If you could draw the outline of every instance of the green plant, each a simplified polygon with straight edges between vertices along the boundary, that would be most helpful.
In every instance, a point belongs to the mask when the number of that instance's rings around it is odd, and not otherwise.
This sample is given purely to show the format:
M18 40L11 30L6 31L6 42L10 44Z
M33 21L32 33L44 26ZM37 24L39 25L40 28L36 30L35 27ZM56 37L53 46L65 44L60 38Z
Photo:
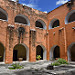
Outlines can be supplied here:
M54 62L50 64L53 66L59 66L61 64L58 62Z
M10 69L14 69L12 70L16 69L20 69L24 68L23 65L22 65L18 63L19 64L13 64L8 67Z
M61 64L68 64L68 62L64 59L60 58L56 61L59 62Z
M1 56L0 56L1 59L3 57Z
M39 55L37 55L36 59L40 60L41 58L41 56Z
M52 63L50 64L53 66L58 66L64 64L69 64L65 59L59 58L59 59Z

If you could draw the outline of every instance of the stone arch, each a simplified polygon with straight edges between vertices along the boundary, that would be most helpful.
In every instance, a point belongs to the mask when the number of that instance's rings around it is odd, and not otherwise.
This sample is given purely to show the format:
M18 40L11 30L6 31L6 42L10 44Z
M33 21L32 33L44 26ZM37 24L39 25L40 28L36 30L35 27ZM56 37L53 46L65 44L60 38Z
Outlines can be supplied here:
M43 45L37 45L36 48L36 57L37 55L37 50L38 52L37 47L39 46L43 51L43 59L41 60L46 60L47 56L46 58L47 55L45 54L47 54L46 49Z
M15 21L16 23L20 23L28 25L30 25L30 22L27 16L20 14L15 17Z
M50 60L53 60L57 58L60 58L60 47L57 45L53 45L55 46L51 47L50 54ZM57 52L57 50L58 50L58 51ZM54 54L54 52L55 52L55 53Z
M60 26L60 21L59 20L55 18L56 19L51 20L50 24L49 25L49 29L50 29Z
M24 51L24 52L21 52L20 56L18 55L19 58L21 55L22 54L23 56L22 56L24 58L25 61L29 61L29 48L27 47L27 45L23 44L22 42L21 44L17 44L14 46L13 52L14 52L14 50L18 49L19 50L22 49L23 46L23 50L22 51ZM15 48L16 46L18 46L18 48ZM25 55L23 53L25 52ZM13 58L14 58L14 55L13 55ZM19 46L22 46L22 47ZM25 51L24 50L25 50ZM20 52L19 52L20 53ZM14 53L13 53L14 54ZM24 57L25 56L25 57Z
M72 10L72 11L68 13L65 19L65 24L67 24L71 22L75 21L75 10Z
M70 61L74 60L75 62L75 50L74 52L75 48L75 42L73 43L71 43L68 47L67 53L68 59L68 61ZM73 55L73 53L74 53L74 54Z
M6 11L4 9L0 8L0 19L2 20L6 20L7 22L8 18L8 15Z
M46 29L46 25L44 21L39 19L39 21L38 19L35 23L35 27L42 28L42 29Z
M1 56L0 60L1 62L5 61L5 49L4 45L0 42L0 56Z

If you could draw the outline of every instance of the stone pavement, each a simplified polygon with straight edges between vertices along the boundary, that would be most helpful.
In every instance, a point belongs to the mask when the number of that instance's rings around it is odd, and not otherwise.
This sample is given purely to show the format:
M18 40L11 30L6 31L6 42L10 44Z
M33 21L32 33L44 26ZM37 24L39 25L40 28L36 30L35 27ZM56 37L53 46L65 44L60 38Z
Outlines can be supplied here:
M33 63L27 62L20 62L23 66L24 64L24 69L19 69L21 70L17 69L19 70L9 70L8 67L10 65L6 64L0 64L0 75L75 75L75 64L71 64L67 66L63 66L55 67L54 70L48 70L46 69L47 65L48 65L53 62L49 61L40 61L38 62ZM17 61L17 63L18 63L18 62Z
M32 72L31 72L33 68L34 69L38 69L45 68L49 63L50 65L51 61L38 61L36 62L32 62L34 63L28 62L13 62L16 63L20 63L25 66L23 67L25 68L18 70L20 69L16 70L9 70L8 67L10 65L2 63L0 65L0 75L22 75L20 74L25 75L32 75ZM29 71L30 69L31 71Z

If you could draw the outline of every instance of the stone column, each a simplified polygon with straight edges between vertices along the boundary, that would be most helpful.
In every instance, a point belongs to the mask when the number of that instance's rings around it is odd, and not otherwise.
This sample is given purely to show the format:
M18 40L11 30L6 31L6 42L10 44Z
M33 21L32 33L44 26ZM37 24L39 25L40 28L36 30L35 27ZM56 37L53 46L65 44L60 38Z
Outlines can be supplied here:
M6 40L6 52L5 59L5 63L9 63L8 64L13 62L12 59L13 61L12 55L13 57L13 33L14 25L8 25L7 30L6 34L7 32Z
M50 59L49 54L50 56L49 52L50 54L49 49L49 35L47 34L49 34L47 30L46 35L46 43L47 55L47 60L50 60L49 57Z
M30 53L29 51L30 55L29 57L30 57L29 61L30 59L30 62L35 62L36 60L36 48L35 44L36 40L36 31L34 30L30 30Z

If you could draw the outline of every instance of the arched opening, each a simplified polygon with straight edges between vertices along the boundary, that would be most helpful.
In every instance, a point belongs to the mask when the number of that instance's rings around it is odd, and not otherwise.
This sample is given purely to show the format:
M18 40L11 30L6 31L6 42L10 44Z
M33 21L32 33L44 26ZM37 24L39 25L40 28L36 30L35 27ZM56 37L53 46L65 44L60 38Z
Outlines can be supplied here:
M36 48L36 58L37 56L38 55L42 56L41 57L41 60L46 60L46 50L44 46L40 45L39 44ZM36 60L37 60L38 59L36 59Z
M36 49L36 56L39 55L41 56L41 60L43 60L43 50L41 46L37 46Z
M56 45L52 47L50 51L50 60L55 60L56 58L60 58L60 47Z
M75 61L75 43L72 43L68 48L68 61Z
M0 62L3 62L4 60L4 49L5 49L2 43L0 43Z
M30 23L28 17L23 15L17 15L15 18L15 22L18 23L27 24L25 25L30 25Z
M59 20L57 20L53 23L52 28L58 27L56 26L59 26Z
M44 21L40 20L37 20L35 23L35 27L42 28L42 29L46 29L46 23L45 25Z
M70 12L69 12L66 17L65 20L65 24L72 22L74 22L75 20L75 10L74 10Z
M75 12L71 14L69 18L68 22L72 22L75 21Z
M0 9L0 19L3 20L7 20L7 15L6 11L1 8Z
M59 46L56 46L54 49L53 55L54 59L59 58L60 58L60 50Z
M53 19L50 24L49 26L49 30L50 29L60 26L60 23L58 19Z
M43 28L43 26L40 22L36 21L36 27Z
M18 44L14 47L13 52L13 61L18 61L20 59L18 58L23 58L23 61L25 61L29 59L29 53L27 48L28 47L22 44Z

